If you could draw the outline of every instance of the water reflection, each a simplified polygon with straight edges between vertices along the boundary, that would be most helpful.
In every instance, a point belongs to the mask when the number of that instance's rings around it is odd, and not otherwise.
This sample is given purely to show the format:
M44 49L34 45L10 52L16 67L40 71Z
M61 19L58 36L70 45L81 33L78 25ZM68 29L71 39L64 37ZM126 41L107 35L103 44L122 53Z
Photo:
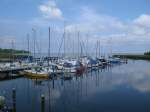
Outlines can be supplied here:
M118 68L114 68L112 71L116 76L113 75L114 77L112 81L115 82L116 82L117 85L125 84L126 86L131 87L139 91L140 92L150 92L150 86L149 88L150 82L150 70L149 68L150 62L142 61L137 61L133 62L130 62L130 64L128 64L128 67L122 67L122 66Z
M0 94L5 96L9 102L11 99L12 88L16 88L17 96L17 112L40 112L41 104L40 105L41 99L41 95L44 94L46 102L45 104L46 112L78 112L93 112L93 111L97 112L101 111L112 112L125 111L123 112L130 111L135 111L137 112L145 109L145 111L150 111L150 108L144 104L150 105L150 95L148 94L150 91L150 72L149 65L150 67L150 62L144 61L129 61L129 63L127 64L104 68L97 71L93 71L85 73L81 75L75 75L71 78L67 80L63 78L59 77L52 80L34 80L23 78L13 80L9 81L4 81L0 82Z

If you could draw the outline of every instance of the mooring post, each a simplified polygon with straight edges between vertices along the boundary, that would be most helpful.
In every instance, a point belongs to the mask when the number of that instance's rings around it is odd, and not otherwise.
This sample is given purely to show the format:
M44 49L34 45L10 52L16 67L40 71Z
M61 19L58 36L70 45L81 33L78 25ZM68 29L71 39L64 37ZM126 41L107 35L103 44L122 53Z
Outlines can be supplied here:
M54 74L53 75L52 82L53 88L54 90L55 86Z
M0 96L0 110L1 110L4 108L5 104L5 97L4 96ZM1 112L2 111L0 111L0 112Z
M63 87L64 76L63 69L61 69L61 74L60 72L61 76L61 84Z
M41 95L41 112L45 112L45 96L43 95Z
M12 95L13 107L13 112L16 112L16 89L14 87L12 90Z
M52 82L53 88L54 89L55 82L54 79L54 66L53 68L52 78Z

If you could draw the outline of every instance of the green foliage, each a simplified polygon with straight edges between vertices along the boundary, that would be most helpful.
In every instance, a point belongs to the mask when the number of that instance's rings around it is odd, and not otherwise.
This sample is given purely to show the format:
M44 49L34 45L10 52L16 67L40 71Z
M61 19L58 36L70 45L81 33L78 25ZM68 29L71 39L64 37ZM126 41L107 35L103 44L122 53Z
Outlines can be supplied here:
M7 53L0 53L0 58L8 58L12 57L12 55Z
M131 59L140 60L150 60L150 55L114 55L114 57L118 57Z
M30 52L24 50L20 50L8 49L1 49L0 47L0 59L11 59L17 57L17 56L21 56L28 55Z
M145 51L144 55L150 55L150 51L146 52Z
M0 47L0 53L13 53L11 52L16 53L29 53L29 51L21 50L9 49L1 49Z

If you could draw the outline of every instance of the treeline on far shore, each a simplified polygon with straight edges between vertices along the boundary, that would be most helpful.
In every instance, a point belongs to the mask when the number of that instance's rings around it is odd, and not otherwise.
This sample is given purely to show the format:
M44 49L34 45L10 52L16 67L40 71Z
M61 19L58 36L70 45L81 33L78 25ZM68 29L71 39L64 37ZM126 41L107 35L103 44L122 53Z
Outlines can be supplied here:
M150 51L146 52L145 51L144 55L150 55Z
M0 53L31 53L29 51L21 50L9 49L4 49L0 48Z
M150 60L150 51L149 51L147 52L146 52L142 54L124 54L114 55L114 57L126 58L130 59L141 60Z
M27 56L31 53L28 51L23 50L9 49L4 49L0 48L0 61L6 60L10 60L16 58L17 57L21 57L19 58Z

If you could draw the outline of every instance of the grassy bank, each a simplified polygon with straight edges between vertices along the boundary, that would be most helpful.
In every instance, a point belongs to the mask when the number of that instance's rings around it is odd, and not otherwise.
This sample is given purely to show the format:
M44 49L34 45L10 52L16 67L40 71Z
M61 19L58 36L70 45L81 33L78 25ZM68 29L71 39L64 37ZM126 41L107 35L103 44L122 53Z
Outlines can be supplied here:
M27 58L28 56L28 54L15 54L13 55L5 53L0 53L0 62L9 62L14 60L19 59Z
M150 60L150 55L114 55L114 57L118 57L131 59L140 60Z
M0 47L0 62L6 62L11 61L15 59L20 58L27 57L29 53L28 51L17 50L7 49L1 49Z

